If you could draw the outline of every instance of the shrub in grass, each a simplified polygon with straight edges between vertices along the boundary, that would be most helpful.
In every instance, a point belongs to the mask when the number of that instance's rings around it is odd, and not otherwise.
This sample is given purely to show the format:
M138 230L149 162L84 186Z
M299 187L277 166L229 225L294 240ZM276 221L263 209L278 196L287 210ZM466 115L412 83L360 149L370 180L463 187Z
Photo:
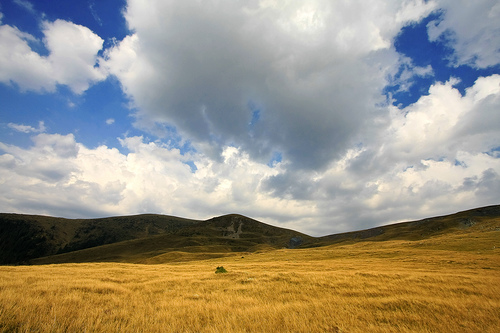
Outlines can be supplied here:
M218 273L227 273L227 270L222 266L218 266L216 269L215 273L217 274Z

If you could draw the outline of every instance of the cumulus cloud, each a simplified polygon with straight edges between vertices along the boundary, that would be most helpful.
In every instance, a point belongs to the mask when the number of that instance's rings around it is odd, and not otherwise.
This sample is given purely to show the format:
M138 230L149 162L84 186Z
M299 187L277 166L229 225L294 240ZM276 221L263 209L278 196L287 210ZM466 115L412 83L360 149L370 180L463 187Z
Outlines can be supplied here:
M362 146L347 152L344 159L328 171L320 181L328 184L330 191L325 197L343 196L346 190L349 198L353 198L358 211L363 211L363 207L371 207L365 211L376 214L397 210L400 218L410 217L412 211L419 211L419 216L438 214L441 207L471 207L497 203L496 190L489 188L486 196L478 188L470 187L466 188L462 186L467 178L481 179L487 174L497 181L499 172L491 173L492 170L500 170L500 161L495 151L500 141L500 131L494 124L500 124L499 112L491 112L500 108L500 75L495 75L485 78L479 78L473 86L469 88L463 97L453 86L453 80L445 83L437 83L430 88L429 95L421 97L418 102L403 109L391 107L391 124L388 129Z
M15 27L7 25L0 25L0 82L9 84L16 83L22 91L30 90L41 92L55 92L57 85L67 85L75 94L82 94L91 84L105 79L107 75L103 69L98 66L99 58L96 53L102 48L103 40L86 27L62 20L56 20L55 22L43 22L44 43L49 52L49 56L43 56L32 50L30 43L41 43L35 37L21 31Z
M429 88L429 95L421 97L419 101L403 110L393 109L392 125L389 129L393 140L386 149L393 156L403 157L410 163L423 159L439 159L446 156L452 158L457 151L480 152L487 152L497 147L500 141L499 132L495 124L500 124L500 116L498 112L500 105L500 74L484 78L479 78L474 85L466 90L465 96L461 96L458 90L453 88L454 80L444 83L437 83Z
M51 187L56 183L69 178L69 171L74 169L73 160L78 151L78 146L74 141L74 137L72 134L65 136L57 134L52 135L43 133L37 135L33 138L34 146L31 150L27 150L11 145L6 145L0 142L0 149L7 153L3 156L7 162L8 170L14 165L15 174L19 177L18 180L23 183L20 187L30 186L36 184L40 186L45 182L44 186ZM12 178L10 176L5 178L3 173L1 178L4 182ZM16 189L8 189L16 192ZM37 195L43 195L42 192ZM47 200L41 200L43 203ZM7 196L11 195L6 193Z
M442 40L455 50L451 62L455 65L469 65L474 67L483 68L498 65L500 61L500 3L495 0L480 0L471 2L466 0L438 0L439 6L442 12L442 17L428 24L429 39L432 41Z
M381 92L386 82L386 76L398 57L391 45L394 38L402 26L427 15L434 7L433 2L415 1L387 1L369 5L362 1L341 2L321 1L262 1L257 3L225 1L194 2L152 1L145 7L141 1L130 0L125 15L129 26L135 33L107 52L107 64L111 73L117 76L137 108L137 125L152 132L157 124L175 125L182 135L188 137L201 149L209 145L219 156L223 146L233 144L243 148L254 159L267 163L277 151L297 169L323 168L349 146L370 117L384 117L384 111L375 106L385 102ZM259 115L258 121L251 121L257 110Z
M62 20L57 20L54 22L44 22L45 43L50 53L48 57L54 71L52 74L59 84L66 84L76 93L81 93L87 89L90 84L105 79L106 75L104 71L98 67L98 58L97 54L103 45L103 40L89 29L85 27Z
M229 147L224 149L222 162L218 163L199 155L182 155L179 150L170 148L158 142L148 142L142 137L127 137L120 140L130 153L124 154L113 148L102 146L90 149L76 142L73 135L39 134L33 138L34 146L24 149L10 145L0 144L0 149L5 152L0 156L0 177L2 189L0 211L22 211L30 213L44 213L77 217L156 212L196 218L208 218L215 214L222 214L236 211L256 217L263 217L283 216L283 210L291 209L293 213L306 212L311 208L297 202L285 201L267 196L260 189L262 179L278 172L278 168L256 163L250 160L247 155L237 148ZM197 170L193 174L187 160L194 160Z

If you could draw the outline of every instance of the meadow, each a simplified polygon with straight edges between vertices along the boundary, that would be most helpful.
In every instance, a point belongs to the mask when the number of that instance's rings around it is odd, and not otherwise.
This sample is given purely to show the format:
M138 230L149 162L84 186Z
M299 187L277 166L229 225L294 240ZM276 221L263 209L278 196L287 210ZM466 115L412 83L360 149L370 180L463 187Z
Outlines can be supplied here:
M235 253L230 256L163 264L92 263L30 266L0 266L0 331L5 332L500 332L500 255L498 231L489 231L475 238L472 234L430 238L423 241L397 241L348 243L308 249L285 249L252 253ZM223 265L228 273L215 274L216 267ZM190 254L178 253L185 259Z

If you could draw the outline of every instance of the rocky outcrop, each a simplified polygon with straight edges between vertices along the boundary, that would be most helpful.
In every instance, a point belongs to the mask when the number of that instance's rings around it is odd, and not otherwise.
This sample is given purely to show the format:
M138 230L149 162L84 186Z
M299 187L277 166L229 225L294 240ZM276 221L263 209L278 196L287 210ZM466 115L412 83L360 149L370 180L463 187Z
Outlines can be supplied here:
M235 226L235 222L233 219L232 224L225 228L221 228L223 232L223 237L233 239L239 239L243 231L242 228L244 223L240 221L236 222L238 226L236 231Z

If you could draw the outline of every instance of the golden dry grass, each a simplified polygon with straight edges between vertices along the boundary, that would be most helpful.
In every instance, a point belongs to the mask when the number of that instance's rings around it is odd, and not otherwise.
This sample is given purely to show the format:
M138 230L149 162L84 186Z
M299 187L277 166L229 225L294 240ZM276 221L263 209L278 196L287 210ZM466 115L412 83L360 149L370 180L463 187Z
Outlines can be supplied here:
M181 263L146 265L107 263L36 266L0 267L0 331L5 332L500 332L500 249L486 242L479 251L452 251L439 249L440 238L424 242L393 241L376 243L368 242L301 250L282 250ZM222 264L229 272L225 274L214 274L215 268ZM497 233L487 235L493 242L498 241Z

